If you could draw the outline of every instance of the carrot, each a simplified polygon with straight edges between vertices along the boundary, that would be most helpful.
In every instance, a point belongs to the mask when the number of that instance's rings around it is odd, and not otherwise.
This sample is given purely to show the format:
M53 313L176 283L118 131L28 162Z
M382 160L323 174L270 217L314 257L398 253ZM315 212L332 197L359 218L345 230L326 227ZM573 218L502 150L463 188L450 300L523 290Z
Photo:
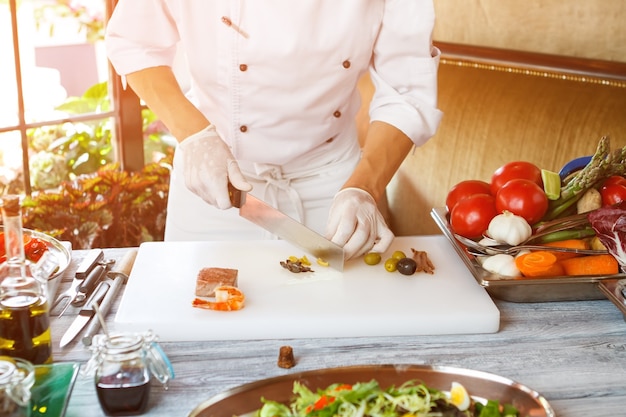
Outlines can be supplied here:
M590 246L587 240L583 239L567 239L569 240L564 240L547 243L543 243L542 246L555 247L569 248L574 249L589 249ZM559 261L560 260L567 259L575 257L582 256L579 254L567 252L553 252Z
M587 275L613 275L619 273L619 268L618 263L612 255L608 254L602 254L600 255L592 255L573 258L560 261L566 274L574 276Z
M535 251L520 255L515 258L515 263L520 272L527 277L547 277L560 276L565 274L564 269L558 261L557 257L554 252L544 251Z

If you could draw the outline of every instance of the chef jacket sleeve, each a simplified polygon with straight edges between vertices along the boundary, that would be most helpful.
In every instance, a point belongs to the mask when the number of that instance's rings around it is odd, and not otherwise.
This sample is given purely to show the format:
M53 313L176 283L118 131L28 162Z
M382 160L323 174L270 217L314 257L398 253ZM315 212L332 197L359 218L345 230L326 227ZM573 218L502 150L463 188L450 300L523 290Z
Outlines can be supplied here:
M443 113L437 109L437 71L440 51L432 45L432 32L435 20L434 7L430 0L387 0L385 4L385 10L382 25L374 47L373 58L370 68L370 73L375 90L370 106L370 119L386 122L396 127L404 133L418 146L423 144L435 134Z
M120 0L117 5L108 24L105 36L106 48L108 57L116 71L124 79L125 75L147 68L159 66L172 66L176 53L179 36L176 26L165 1L161 0Z

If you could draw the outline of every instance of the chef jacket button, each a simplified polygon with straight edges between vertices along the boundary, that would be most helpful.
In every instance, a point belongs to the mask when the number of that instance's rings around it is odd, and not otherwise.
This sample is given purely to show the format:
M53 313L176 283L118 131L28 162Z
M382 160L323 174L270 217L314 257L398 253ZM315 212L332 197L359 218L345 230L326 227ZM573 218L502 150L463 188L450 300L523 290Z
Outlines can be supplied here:
M334 117L336 118L340 118L341 116L341 112L338 110L336 110L333 114Z
M243 133L247 132L248 129L246 125L241 125L243 126L240 126L239 130Z
M240 71L244 72L247 71L248 67L246 64L240 64L239 67Z
M351 64L352 63L348 60L344 60L346 61L343 61L342 66L346 69L350 68Z

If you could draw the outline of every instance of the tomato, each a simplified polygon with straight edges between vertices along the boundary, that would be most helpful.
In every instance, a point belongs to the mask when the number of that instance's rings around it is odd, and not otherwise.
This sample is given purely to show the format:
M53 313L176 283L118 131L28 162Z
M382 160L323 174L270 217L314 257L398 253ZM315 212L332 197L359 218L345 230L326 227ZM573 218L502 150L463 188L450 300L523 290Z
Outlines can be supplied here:
M450 221L451 229L456 233L462 236L472 239L481 237L488 227L490 222L497 213L495 204L495 200L493 196L485 194L475 194L460 201L454 206L450 215Z
M606 186L616 184L626 186L626 178L623 177L618 175L608 177L603 183L602 186Z
M545 214L548 208L548 199L542 187L530 180L526 179L515 179L508 182L500 188L495 198L496 209L500 213L506 210L522 217L531 225L539 221Z
M25 250L25 254L26 258L36 263L42 257L44 252L48 250L47 244L43 240L33 237L26 243L24 248Z
M607 206L616 204L626 200L626 182L624 185L617 183L613 183L608 185L604 184L600 189L600 193L603 206Z
M490 184L484 181L476 180L466 180L458 183L452 187L448 193L446 200L446 208L448 212L451 212L456 203L461 200L475 194L490 194Z
M496 170L492 176L491 181L491 194L496 196L499 189L509 181L515 179L526 179L531 181L543 188L543 184L541 174L541 169L532 163L524 161L514 161L503 165Z

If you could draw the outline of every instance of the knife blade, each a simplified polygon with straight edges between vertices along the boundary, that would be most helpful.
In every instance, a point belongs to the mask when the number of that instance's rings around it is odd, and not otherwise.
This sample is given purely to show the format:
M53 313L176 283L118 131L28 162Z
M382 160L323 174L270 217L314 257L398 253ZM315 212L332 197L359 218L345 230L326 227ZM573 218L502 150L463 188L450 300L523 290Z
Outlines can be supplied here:
M98 263L102 261L104 256L104 252L100 249L91 249L84 258L76 270L75 275L77 279L85 279L91 271Z
M328 262L329 266L341 272L344 265L344 252L342 247L332 242L294 219L255 197L234 187L229 182L229 192L233 206L239 209L240 216L254 223L280 238L307 252L317 258Z
M99 304L107 293L110 287L110 282L102 281L98 285L83 308L79 312L77 317L76 317L62 337L60 343L61 348L69 344L94 317L96 313L94 308L94 304Z

